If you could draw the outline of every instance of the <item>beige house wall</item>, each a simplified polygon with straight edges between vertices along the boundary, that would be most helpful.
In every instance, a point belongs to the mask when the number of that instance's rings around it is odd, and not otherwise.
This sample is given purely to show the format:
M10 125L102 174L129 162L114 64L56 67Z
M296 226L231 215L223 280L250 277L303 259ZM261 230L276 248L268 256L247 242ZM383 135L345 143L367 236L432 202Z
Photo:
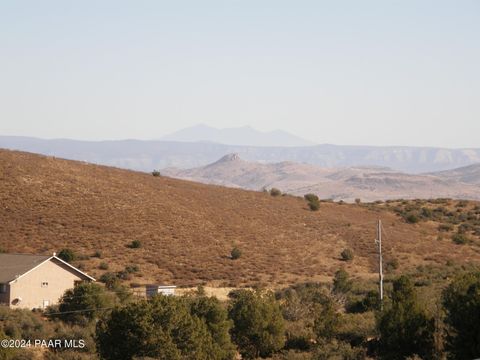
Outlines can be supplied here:
M53 305L57 303L66 290L73 288L75 281L85 280L65 265L55 260L49 260L25 274L10 284L10 299L9 303L11 308L44 308L46 304ZM15 299L22 299L16 304ZM48 283L47 286L42 286L42 283Z

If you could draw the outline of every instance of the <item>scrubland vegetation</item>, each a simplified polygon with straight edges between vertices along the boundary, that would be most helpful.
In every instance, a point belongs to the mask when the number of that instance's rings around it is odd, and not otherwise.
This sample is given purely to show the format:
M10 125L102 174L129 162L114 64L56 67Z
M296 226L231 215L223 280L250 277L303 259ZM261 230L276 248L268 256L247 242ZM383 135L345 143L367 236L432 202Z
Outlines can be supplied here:
M156 176L17 153L0 154L1 182L0 237L2 252L50 253L61 250L57 255L97 278L102 285L81 285L65 294L61 303L45 312L0 309L0 337L12 339L85 339L86 348L73 350L1 350L0 359L172 359L232 359L239 354L246 359L260 357L279 360L330 359L471 359L479 356L480 276L480 204L476 202L446 199L382 201L350 204L318 199L313 193L302 198L287 195L276 189L263 193L203 185ZM183 297L159 297L148 301L132 295L130 287L151 282L174 284L187 287L201 285L236 288L225 302L207 297L202 289ZM380 305L376 282L375 223L379 217L384 225L385 301Z
M480 330L480 268L450 265L442 268L419 268L408 274L386 277L386 298L380 303L375 281L354 281L344 269L337 270L332 283L303 283L276 290L240 289L231 292L227 301L205 296L202 288L181 297L158 296L148 300L132 296L126 287L118 284L108 289L98 284L83 284L65 293L60 304L43 312L0 308L0 339L83 339L86 345L83 349L43 349L39 355L37 349L0 349L0 359L7 360L35 358L54 359L215 359L222 360L233 359L239 354L245 359L390 359L471 359L480 356L478 337Z
M450 239L456 244L462 245L472 243L480 245L480 205L476 202L462 200L440 199L432 200L410 200L386 201L385 206L399 215L408 223L429 222L427 221L438 223L438 227L439 232L450 235Z
M304 197L307 202L310 209L310 210L315 211L319 210L320 206L320 201L317 195L309 193L309 194L304 195Z
M8 252L50 254L66 249L73 252L74 257L65 254L72 264L98 279L107 276L129 284L166 283L182 286L253 287L284 287L296 283L330 280L342 265L353 277L368 278L377 269L374 253L375 221L381 217L386 233L384 248L386 265L389 271L410 271L420 265L443 265L449 261L455 263L480 261L479 203L445 199L417 201L413 200L367 203L361 200L354 204L342 203L320 199L314 194L307 194L306 198L287 195L280 189L280 197L266 193L199 184L170 178L17 152L0 150L0 198L3 205L0 209L0 248ZM233 246L241 250L241 257L232 261L231 253ZM350 261L341 254L346 249L351 250L354 256ZM406 220L407 212L419 220L413 223Z

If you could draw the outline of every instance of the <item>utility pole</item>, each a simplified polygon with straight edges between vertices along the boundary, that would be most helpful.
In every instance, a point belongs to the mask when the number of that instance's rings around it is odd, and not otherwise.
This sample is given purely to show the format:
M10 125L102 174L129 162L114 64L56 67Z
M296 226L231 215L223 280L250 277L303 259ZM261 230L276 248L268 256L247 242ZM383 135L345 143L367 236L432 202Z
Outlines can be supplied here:
M375 241L378 247L379 261L379 290L380 302L382 308L383 306L383 267L382 246L382 229L381 220L378 220L377 225L377 237Z

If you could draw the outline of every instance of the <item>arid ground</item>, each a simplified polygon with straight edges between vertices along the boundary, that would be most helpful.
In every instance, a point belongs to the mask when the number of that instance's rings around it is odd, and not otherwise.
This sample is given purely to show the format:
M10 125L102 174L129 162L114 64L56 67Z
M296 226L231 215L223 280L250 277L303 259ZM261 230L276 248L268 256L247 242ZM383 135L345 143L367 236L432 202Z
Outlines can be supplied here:
M97 278L107 271L121 271L131 264L139 267L127 282L140 284L155 282L189 286L200 284L223 287L232 286L281 286L297 282L328 279L342 266L355 277L374 278L376 269L375 228L377 219L383 219L385 262L396 262L400 271L427 264L464 263L480 260L480 242L475 230L469 229L471 241L463 245L455 244L450 237L456 229L439 229L441 221L433 219L410 223L393 210L412 204L433 209L440 206L436 203L394 202L379 204L347 204L322 202L318 211L310 211L304 198L289 196L274 197L266 193L207 185L136 172L14 151L0 150L0 246L3 251L49 254L70 247L78 256L77 265ZM478 203L469 202L459 207L456 201L444 201L443 207L468 215L478 222ZM346 247L354 251L354 259L350 262L342 261L340 254ZM238 260L230 260L230 251L235 245L243 252ZM139 249L128 246L134 239L141 242ZM100 263L108 263L108 270L100 268Z

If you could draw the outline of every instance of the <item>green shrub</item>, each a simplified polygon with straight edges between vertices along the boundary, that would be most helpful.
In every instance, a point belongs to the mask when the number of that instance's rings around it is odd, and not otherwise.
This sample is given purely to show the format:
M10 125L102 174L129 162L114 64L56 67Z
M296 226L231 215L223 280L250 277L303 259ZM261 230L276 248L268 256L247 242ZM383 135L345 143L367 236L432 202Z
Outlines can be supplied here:
M427 218L428 219L433 217L433 213L431 209L424 207L421 210L421 215L423 218Z
M314 322L302 320L289 321L286 319L285 338L286 338L284 350L288 350L309 351L314 347L315 343L315 334L313 333L313 329L311 325ZM281 302L282 311L286 311L285 310L284 304ZM302 304L306 307L309 306L306 304ZM277 356L272 358L277 359Z
M116 273L108 272L101 276L99 280L103 283L104 283L106 288L110 290L111 290L119 286L120 284L120 280Z
M154 170L153 172L152 170L152 174L154 177L158 177L162 175L161 174L159 170Z
M463 234L467 233L468 232L474 231L474 229L475 229L473 225L468 223L463 223L459 225L457 232Z
M352 347L352 345L347 342L339 341L335 339L330 341L323 341L318 344L317 349L313 352L313 357L308 358L314 360L362 360L367 358L365 349L360 347Z
M416 354L426 359L432 358L434 346L434 323L433 319L429 318L425 310L418 301L416 292L412 283L408 277L402 276L393 282L393 290L391 296L390 302L385 304L385 308L379 315L377 326L380 336L379 346L380 354L382 359L402 360L409 356Z
M316 311L313 329L317 339L317 341L322 339L331 340L334 338L337 333L338 327L340 323L340 317L338 313L334 301L329 301L315 307Z
M455 244L462 245L467 244L469 241L468 237L465 234L457 233L452 236L452 240Z
M301 334L295 334L287 331L287 335L285 345L285 349L290 350L294 350L292 349L303 351L309 351L313 347L311 334L307 333Z
M341 253L341 257L343 261L352 261L354 257L354 253L353 250L346 248L348 249L344 249Z
M65 248L60 251L57 256L59 258L66 262L70 263L76 259L77 258L75 252L72 250L68 248Z
M447 350L449 350L452 359L474 359L480 357L480 348L479 344L480 324L479 318L480 310L480 272L473 272L459 275L454 280L443 293L442 300L446 314L445 319L445 323L447 326Z
M317 195L316 195L312 193L307 193L309 194L305 194L304 197L307 202L310 209L310 210L315 211L317 211L320 207L320 201Z
M441 232L449 232L453 230L453 225L449 224L441 224L438 226L438 230Z
M407 215L406 213L405 219L408 223L415 224L413 223L418 223L419 219L417 215L413 213L408 213Z
M380 301L378 291L370 290L362 299L347 305L347 311L353 313L361 313L369 311L376 310L380 309Z
M128 272L127 270L117 271L116 276L119 278L117 279L126 280L124 281L129 280L132 278L131 272Z
M142 245L141 241L137 240L134 240L129 244L126 246L132 249L136 249L141 247Z
M84 341L86 347L80 348L71 348L71 351L68 347L58 348L53 351L46 351L43 360L86 360L97 359L95 339L94 340L95 324L93 323L86 326L72 325L57 321L55 324L55 334L49 338L52 339L62 339L62 341L71 341L74 343L80 339ZM28 360L38 358L33 356Z
M24 309L11 309L7 306L0 306L0 340L3 334L6 337L14 339L23 339L30 340L47 338L53 335L53 330L50 323L43 320L41 314ZM0 358L1 360L2 349L0 346Z
M316 312L315 308L319 305L323 305L332 301L330 292L324 284L309 282L294 285L288 288L280 290L276 294L277 299L281 300L283 315L286 320L291 321L298 321L302 320L309 321L313 320Z
M198 297L205 297L207 295L206 292L205 287L202 285L198 285L196 291L195 290L195 295Z
M97 326L97 343L100 356L107 360L128 360L147 357L158 359L167 359L178 360L183 359L222 360L231 359L222 347L227 343L223 342L217 343L219 331L222 333L221 341L225 340L224 325L226 316L220 314L220 309L216 307L213 314L210 307L203 307L197 311L192 309L186 299L169 296L156 296L152 300L131 303L124 307L113 310L110 315L99 322ZM221 331L217 325L224 328ZM209 314L214 315L210 320Z
M320 202L318 201L311 201L313 202L309 202L308 205L310 209L310 210L314 211L318 211L320 207Z
M349 313L340 314L340 318L339 325L336 331L336 338L343 341L346 341L353 345L358 345L365 344L368 340L370 338L376 335L375 314L371 311L367 312L353 314Z
M280 190L276 188L271 188L270 191L270 195L276 197L282 195L282 194Z
M105 262L101 262L99 265L99 269L104 270L108 270L109 266L109 264Z
M284 321L279 303L275 299L272 293L256 291L241 290L236 292L229 311L229 317L233 320L234 326L231 332L233 340L238 346L242 357L246 359L254 359L258 357L267 357L283 348L285 342L284 335Z
M237 247L234 247L231 251L231 259L234 260L238 259L240 258L242 254L241 250Z
M395 258L390 260L389 260L386 262L385 269L387 272L391 272L399 268L399 263L397 259Z
M94 283L82 283L72 288L74 289L67 290L61 299L58 307L60 314L56 316L66 322L84 325L89 321L95 319L115 304L115 298L112 293L107 293L104 287Z
M135 273L139 272L140 269L138 265L129 265L125 267L125 272L130 273L128 274Z
M308 202L317 201L317 202L319 201L319 197L316 195L312 193L309 193L304 195L304 199Z
M349 277L349 274L343 269L339 269L335 274L335 276L333 282L333 291L336 293L345 293L349 292L352 288L353 284Z
M220 359L230 359L234 358L236 352L236 348L231 339L230 334L233 324L232 320L228 319L228 314L224 306L218 299L214 297L199 296L189 300L189 305L191 314L199 318L205 322L214 342L215 349L214 353L218 354Z

